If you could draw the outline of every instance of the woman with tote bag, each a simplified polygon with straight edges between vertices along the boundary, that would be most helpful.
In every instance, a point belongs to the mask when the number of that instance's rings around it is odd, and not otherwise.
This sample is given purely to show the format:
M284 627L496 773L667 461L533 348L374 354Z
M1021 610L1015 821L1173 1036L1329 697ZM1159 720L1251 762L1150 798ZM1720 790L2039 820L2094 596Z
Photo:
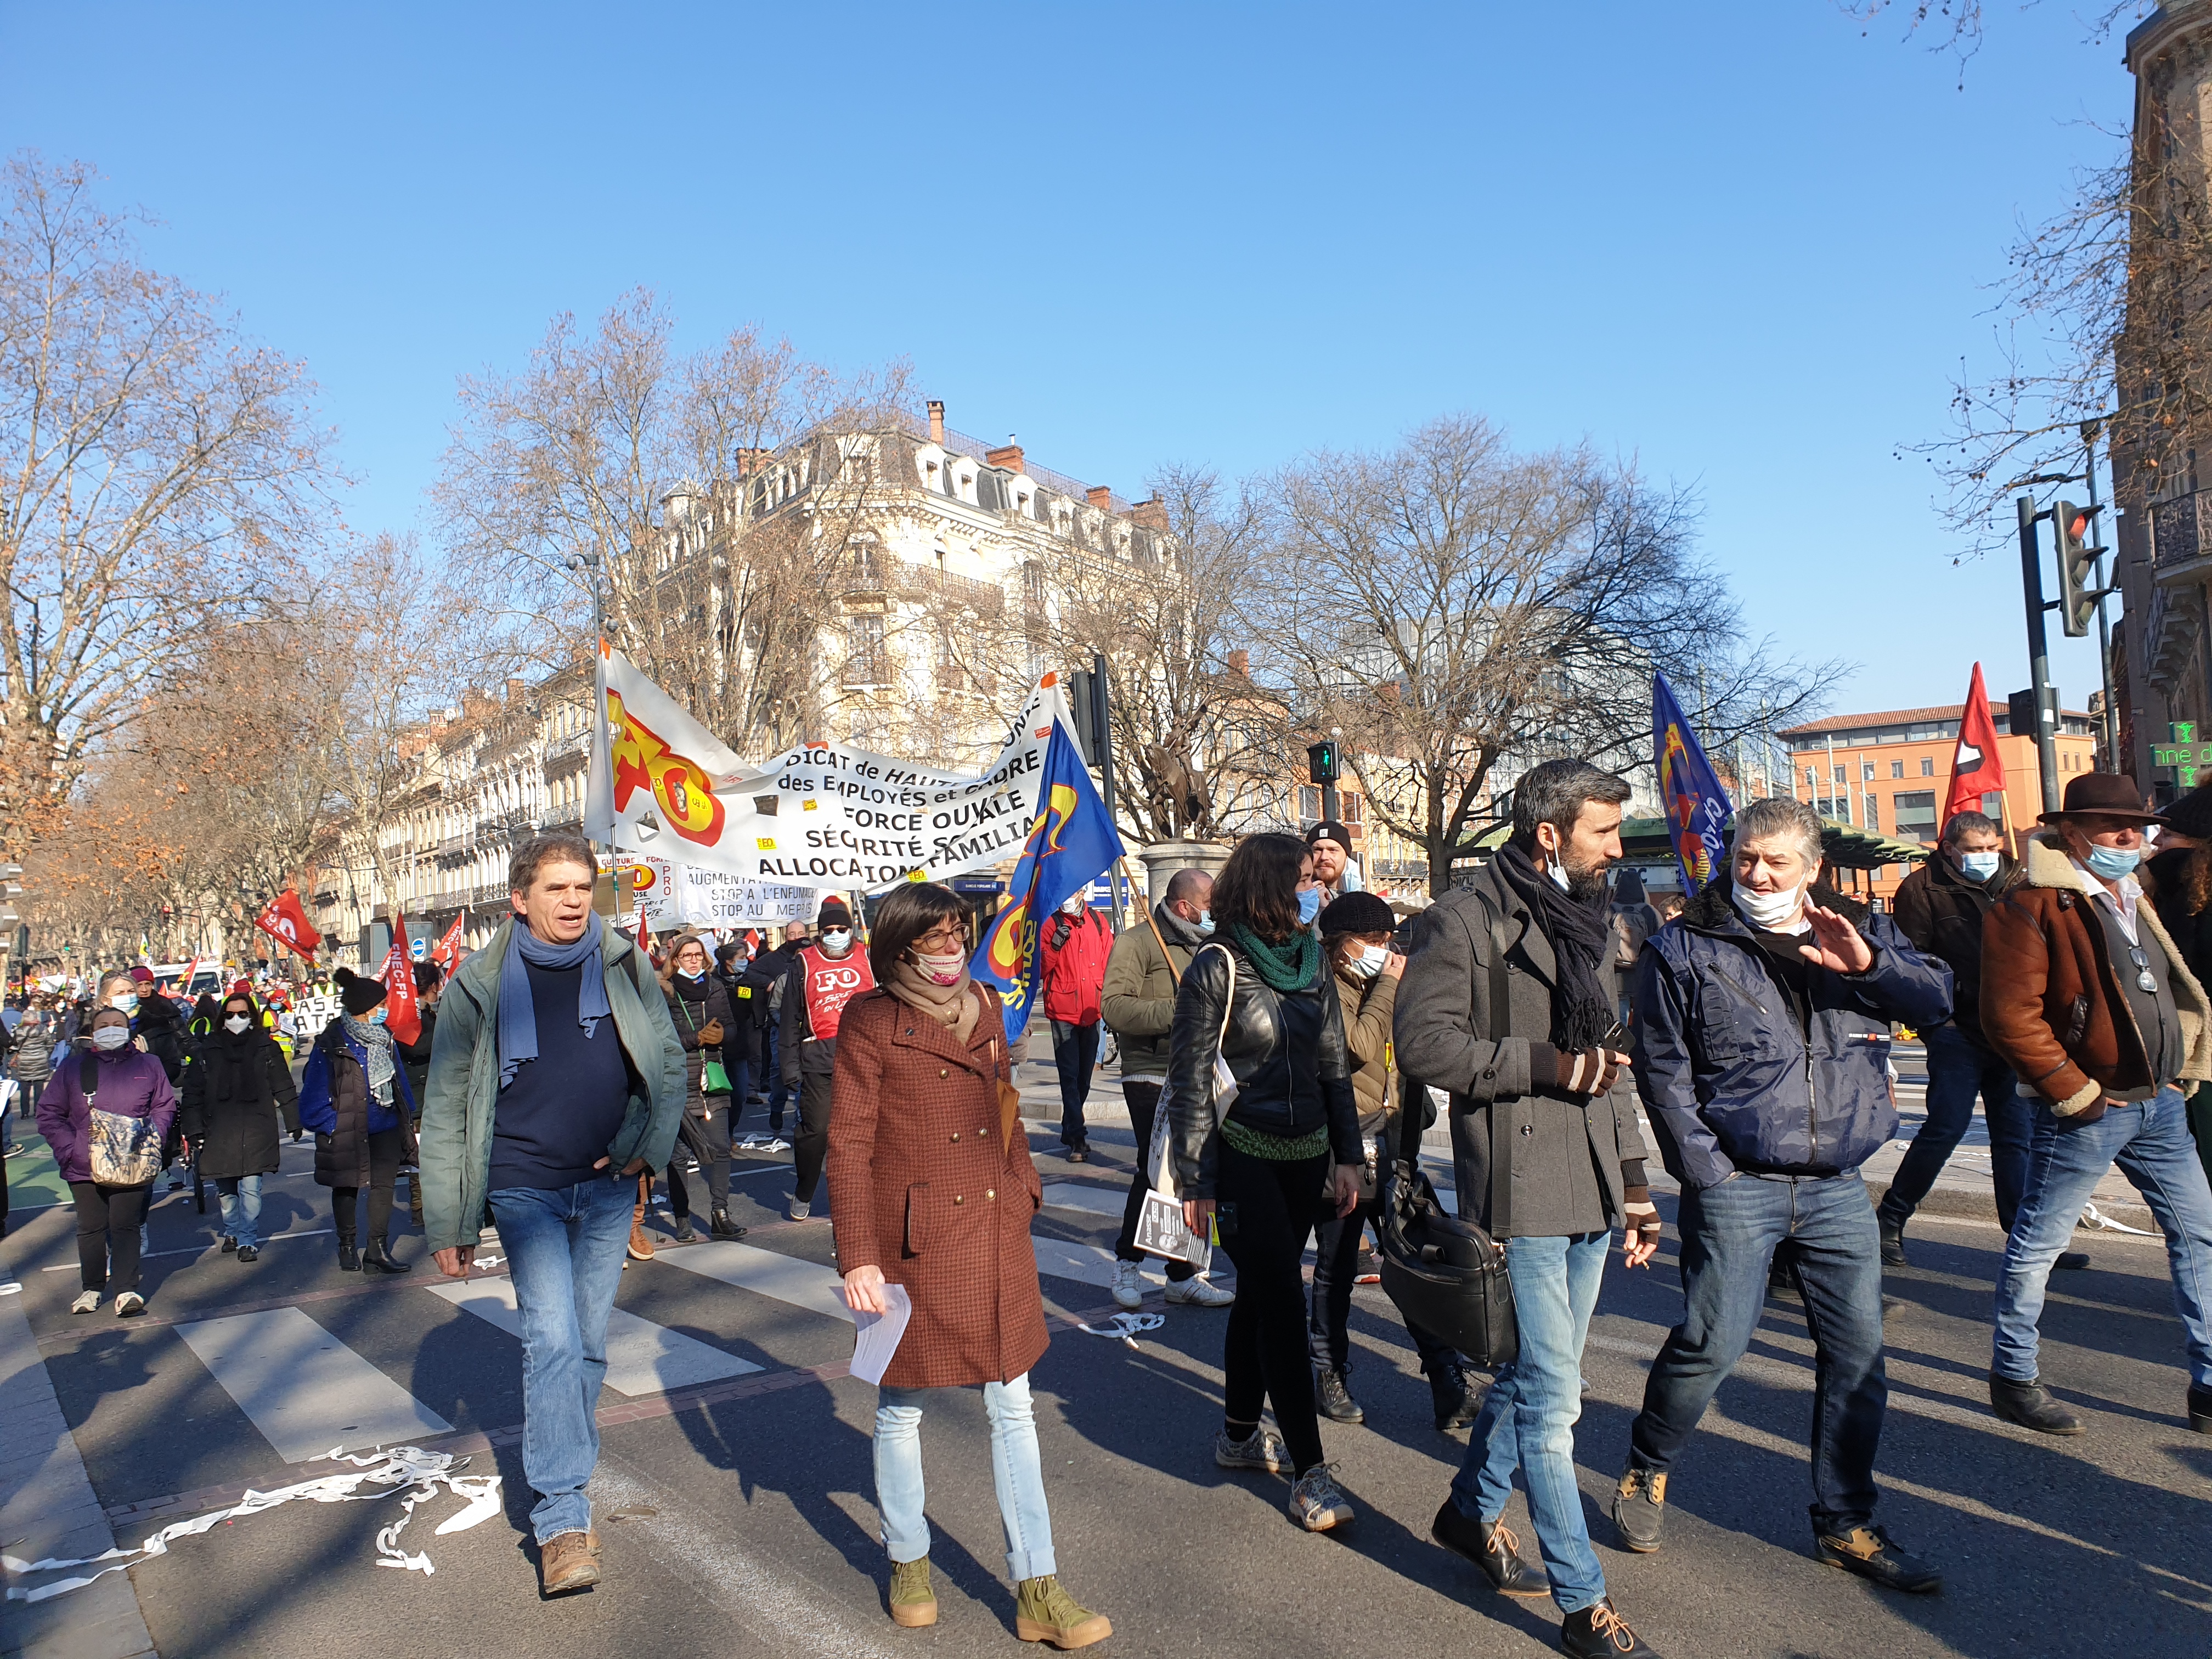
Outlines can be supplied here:
M140 1290L140 1231L150 1191L161 1166L161 1147L177 1109L177 1099L161 1060L132 1045L130 1014L111 1006L96 1010L73 1052L52 1075L37 1103L37 1121L76 1200L82 1291L70 1307L74 1315L96 1312L108 1289L114 1289L116 1315L128 1318L145 1312Z

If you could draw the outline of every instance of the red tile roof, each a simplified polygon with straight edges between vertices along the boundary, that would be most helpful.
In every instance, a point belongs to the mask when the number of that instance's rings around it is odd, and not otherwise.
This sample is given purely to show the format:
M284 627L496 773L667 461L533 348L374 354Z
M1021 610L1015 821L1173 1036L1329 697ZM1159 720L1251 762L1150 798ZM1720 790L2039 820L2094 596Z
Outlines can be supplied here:
M1778 730L1777 736L1817 735L1869 728L1884 729L1960 719L1966 705L1960 704L1840 715ZM2008 704L1993 699L1989 705L1993 716L2008 714ZM2063 715L2085 720L2092 718L2086 710L2062 709Z

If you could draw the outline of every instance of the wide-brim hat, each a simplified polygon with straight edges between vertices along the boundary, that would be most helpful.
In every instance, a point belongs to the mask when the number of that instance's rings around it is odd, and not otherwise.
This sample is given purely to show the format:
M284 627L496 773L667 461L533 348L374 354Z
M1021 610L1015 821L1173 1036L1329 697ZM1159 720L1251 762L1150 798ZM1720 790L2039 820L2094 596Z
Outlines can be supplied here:
M2161 820L2166 827L2178 834L2197 841L2212 842L2212 782L2198 787L2169 805L2164 811Z
M2052 823L2065 817L2094 815L2120 818L2139 823L2162 823L2168 822L2163 814L2144 808L2142 793L2132 780L2118 775L2091 773L2077 775L2068 781L2060 811L2039 814L2039 823Z

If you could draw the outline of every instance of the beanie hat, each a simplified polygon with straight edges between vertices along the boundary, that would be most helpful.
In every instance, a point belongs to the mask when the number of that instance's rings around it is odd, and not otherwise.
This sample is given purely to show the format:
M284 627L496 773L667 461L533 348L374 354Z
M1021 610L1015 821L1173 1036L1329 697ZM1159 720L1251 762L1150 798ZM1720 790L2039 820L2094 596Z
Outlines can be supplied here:
M128 971L128 977L137 983L143 985L153 985L155 981L155 976L149 968L141 964L131 967Z
M1350 830L1340 822L1325 819L1310 826L1304 834L1304 839L1309 846L1324 839L1329 840L1346 848L1348 853L1352 844Z
M386 987L379 980L362 976L341 965L333 972L333 981L339 988L341 1005L345 1013L356 1017L365 1014L382 1002L386 995Z
M1372 892L1359 891L1343 894L1328 903L1319 915L1318 929L1324 939L1339 935L1395 932L1399 921L1388 902Z
M823 900L818 909L816 925L819 929L837 928L851 929L854 917L848 906L841 897L832 896Z

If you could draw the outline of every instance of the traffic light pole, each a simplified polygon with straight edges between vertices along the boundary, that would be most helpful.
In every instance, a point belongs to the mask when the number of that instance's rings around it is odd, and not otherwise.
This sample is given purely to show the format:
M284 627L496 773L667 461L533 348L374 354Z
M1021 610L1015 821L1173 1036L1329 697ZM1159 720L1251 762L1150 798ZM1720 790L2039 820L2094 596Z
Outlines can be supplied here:
M2049 678L2049 664L2037 522L2040 517L2031 495L2016 497L2032 686L2038 715L2035 732L2040 784L2045 811L2057 811L2061 805L2055 738L2056 718Z
M2117 773L2124 770L2118 754L2118 724L2111 676L2112 646L2107 605L2109 594L2104 578L2104 560L2100 554L2095 563L2094 578L2100 591L2096 603L2100 656L2100 687L2103 696L2101 726L2104 741L2106 769ZM2095 422L2083 423L2086 483L2094 520L2099 502L2096 477Z

